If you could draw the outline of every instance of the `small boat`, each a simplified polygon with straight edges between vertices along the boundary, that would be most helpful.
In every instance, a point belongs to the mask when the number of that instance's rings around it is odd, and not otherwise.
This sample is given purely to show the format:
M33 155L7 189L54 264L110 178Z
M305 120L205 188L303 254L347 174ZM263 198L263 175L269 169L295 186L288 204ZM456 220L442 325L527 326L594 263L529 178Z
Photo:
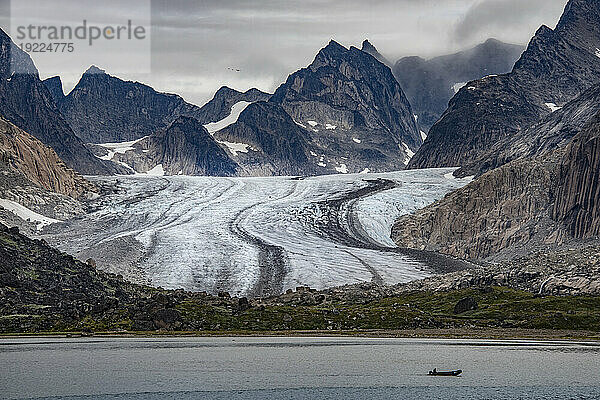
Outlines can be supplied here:
M435 370L429 371L428 375L435 376L458 376L463 372L462 370L446 371L437 371L437 369L433 369Z

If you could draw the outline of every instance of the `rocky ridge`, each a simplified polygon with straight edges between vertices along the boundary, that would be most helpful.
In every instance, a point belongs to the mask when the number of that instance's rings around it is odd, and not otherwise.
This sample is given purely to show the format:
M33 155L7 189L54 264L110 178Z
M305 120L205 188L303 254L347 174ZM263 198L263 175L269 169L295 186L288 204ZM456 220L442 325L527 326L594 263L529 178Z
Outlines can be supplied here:
M600 206L598 164L600 149L598 145L600 114L597 114L573 140L569 146L535 158L516 160L483 175L468 185L410 216L401 217L393 227L392 236L400 246L438 251L460 257L472 259L510 259L520 254L526 255L538 248L552 249L559 245L579 239L598 239L599 215Z
M61 111L77 135L86 143L110 143L125 142L140 139L165 129L179 117L184 116L194 118L204 124L218 121L229 113L232 105L239 101L255 101L268 98L269 95L254 89L242 93L226 87L221 88L212 100L202 108L187 102L178 95L158 92L151 87L138 82L126 81L110 75L96 66L92 66L83 75L74 89L58 103Z
M494 39L490 39L485 42L473 48L453 54L436 57L428 60L418 57L405 57L397 61L392 69L394 74L404 91L418 119L419 126L427 133L448 107L448 102L458 91L462 87L471 81L495 74L501 74L509 72L524 50L523 46L504 43Z
M551 113L555 107L560 107L579 96L587 89L600 81L600 59L597 55L597 50L600 46L600 4L591 0L570 0L561 19L554 30L544 26L539 29L527 48L510 73L470 82L453 97L446 112L430 131L427 140L411 161L409 168L453 166L463 166L478 159L493 145L507 137L517 137L520 131L533 125Z
M0 114L3 118L37 138L46 145L50 146L67 165L81 173L111 175L119 170L113 165L97 158L89 151L75 134L67 122L60 113L49 90L39 78L38 72L30 57L13 43L4 31L0 30Z
M235 176L239 167L220 146L199 121L193 118L180 116L167 128L139 141L132 146L133 150L120 154L115 154L113 159L129 166L137 172L145 173L160 165L161 174L172 175Z

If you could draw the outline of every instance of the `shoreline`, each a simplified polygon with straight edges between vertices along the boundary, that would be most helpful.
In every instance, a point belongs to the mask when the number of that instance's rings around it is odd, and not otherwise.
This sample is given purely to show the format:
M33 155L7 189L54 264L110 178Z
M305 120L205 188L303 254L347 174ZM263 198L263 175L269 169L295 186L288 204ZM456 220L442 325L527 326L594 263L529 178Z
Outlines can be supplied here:
M174 332L170 331L108 332L87 333L83 332L51 332L0 334L0 339L27 338L110 338L175 338L182 337L193 338L212 337L253 338L257 337L270 338L353 338L376 339L386 338L393 339L453 339L476 340L525 340L546 341L587 342L600 345L600 332L564 330L510 329L425 329L403 330L375 330L353 331L322 331L318 330L296 331L188 331Z

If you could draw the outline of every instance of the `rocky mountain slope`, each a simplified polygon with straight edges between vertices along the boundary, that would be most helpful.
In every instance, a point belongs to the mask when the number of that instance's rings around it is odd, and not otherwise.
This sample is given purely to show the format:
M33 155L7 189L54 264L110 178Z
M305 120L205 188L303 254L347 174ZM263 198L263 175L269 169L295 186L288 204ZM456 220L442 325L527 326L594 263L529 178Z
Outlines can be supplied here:
M95 190L93 185L64 164L55 152L35 138L4 119L0 117L0 161L15 171L19 171L24 177L33 183L47 190L77 198Z
M397 61L393 67L393 73L400 83L418 119L421 129L427 132L445 111L449 101L467 82L485 77L489 75L506 73L510 71L524 50L523 46L504 43L494 39L490 39L485 42L473 48L453 54L442 56L427 60L416 56L403 58Z
M598 57L600 45L600 3L592 0L570 0L561 19L554 30L544 26L540 28L511 72L505 75L493 76L470 82L454 96L442 118L432 127L424 144L411 161L409 168L452 166L463 166L478 159L493 145L507 137L516 137L520 131L533 125L559 107L563 106L600 81L600 57Z
M62 81L60 76L55 76L50 78L43 80L44 85L46 86L55 102L58 105L65 97Z
M254 101L267 99L268 95L255 89L242 93L225 87L220 89L212 100L202 108L186 102L179 95L161 93L148 86L138 82L125 81L107 74L103 69L92 66L85 72L75 88L59 103L59 108L77 135L86 143L108 143L132 141L155 133L166 128L180 116L193 117L203 123L215 122L229 113L232 105L239 101Z
M600 157L598 142L600 135L600 114L597 114L572 141L567 147L536 158L516 160L483 175L464 188L452 193L440 201L410 216L399 219L394 226L392 236L400 246L413 248L433 250L463 258L476 259L509 259L521 254L526 254L540 248L552 249L561 244L572 242L577 239L597 239L600 231L599 211L600 207L598 161Z
M197 120L193 118L180 116L167 128L139 141L133 145L131 150L121 154L117 153L113 159L131 166L135 171L145 173L158 167L161 174L172 175L234 176L239 168L236 164L211 136L203 125Z
M499 141L477 159L455 172L455 176L478 176L490 170L516 159L528 157L534 157L568 145L576 134L592 119L600 108L600 85L594 85L578 97L547 116L537 123L513 136L509 136Z
M600 234L600 112L592 121L573 141L567 148L567 156L562 160L560 168L560 183L553 206L552 218L562 223L567 227L569 235L576 238L598 238Z
M383 64L387 66L392 67L392 63L378 51L376 47L375 47L368 39L363 41L362 45L361 50L362 51L369 54Z
M321 49L314 60L309 66L294 73L278 88L266 104L255 103L242 112L238 120L215 135L219 140L233 142L245 146L244 151L236 152L234 158L248 174L301 174L308 175L370 171L386 171L403 169L412 155L422 142L409 104L389 68L370 55L354 47L347 49L332 40L325 48ZM276 134L284 132L284 136L276 139Z
M75 134L57 108L52 95L39 78L38 72L30 57L16 46L6 34L0 30L0 115L18 127L31 134L45 144L53 148L60 157L70 167L83 174L113 174L117 169L112 165L95 157Z
M297 125L280 105L270 102L259 102L249 105L240 115L237 122L215 133L215 138L223 143L229 143L233 151L232 156L243 168L243 174L254 176L285 175L313 175L318 173L315 156L310 155L311 147L310 143L311 137L307 130ZM334 168L325 169L321 170L335 173Z

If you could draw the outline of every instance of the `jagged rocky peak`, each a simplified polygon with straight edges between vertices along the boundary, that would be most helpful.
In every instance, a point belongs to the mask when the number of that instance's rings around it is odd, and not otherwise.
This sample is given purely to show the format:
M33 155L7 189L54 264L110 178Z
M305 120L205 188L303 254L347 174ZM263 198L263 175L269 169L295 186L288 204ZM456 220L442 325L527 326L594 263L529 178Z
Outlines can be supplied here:
M531 126L578 96L588 88L600 81L600 58L595 50L596 43L600 43L600 2L589 0L570 0L555 30L544 26L539 29L526 50L510 73L467 83L450 102L448 109L440 120L430 130L427 140L411 161L410 167L415 168L450 166L464 166L477 160L496 143L508 137L518 138L522 130Z
M362 44L361 51L362 51L369 54L385 65L390 66L391 64L377 49L368 39L365 39Z
M316 164L309 162L310 137L307 131L296 124L280 105L270 102L255 102L247 107L240 115L237 122L215 133L215 138L226 146L232 156L243 168L242 175L313 175L317 173Z
M84 75L92 75L97 74L102 75L106 75L106 71L94 65L91 65L84 73Z
M215 176L233 176L237 174L238 166L219 145L197 119L180 115L166 128L150 136L140 140L128 146L128 150L114 155L116 161L126 165L138 173L147 173L155 175L192 175Z
M468 82L488 75L505 73L510 71L524 50L523 46L504 43L494 39L488 39L487 41L469 49L452 54L436 57L428 60L415 56L405 57L397 61L393 68L394 74L400 83L417 115L420 128L427 132L448 107L448 103L458 90Z
M48 78L43 81L44 84L49 91L52 97L57 104L63 100L65 96L62 81L59 75L54 77Z
M29 55L16 46L4 32L0 31L0 78L0 111L0 115L18 127L34 136L45 144L53 148L66 164L79 172L92 175L105 174L114 174L117 170L115 166L98 159L89 151L75 134L56 106L53 96L41 80Z
M389 68L368 54L353 47L347 49L336 42L332 41L321 50L308 68L302 69L289 76L286 82L278 88L270 101L279 103L296 121L305 125L309 121L340 127L347 131L352 129L373 131L377 130L386 131L398 144L405 143L414 151L421 145L421 137L418 131L410 105L398 83L393 76Z

